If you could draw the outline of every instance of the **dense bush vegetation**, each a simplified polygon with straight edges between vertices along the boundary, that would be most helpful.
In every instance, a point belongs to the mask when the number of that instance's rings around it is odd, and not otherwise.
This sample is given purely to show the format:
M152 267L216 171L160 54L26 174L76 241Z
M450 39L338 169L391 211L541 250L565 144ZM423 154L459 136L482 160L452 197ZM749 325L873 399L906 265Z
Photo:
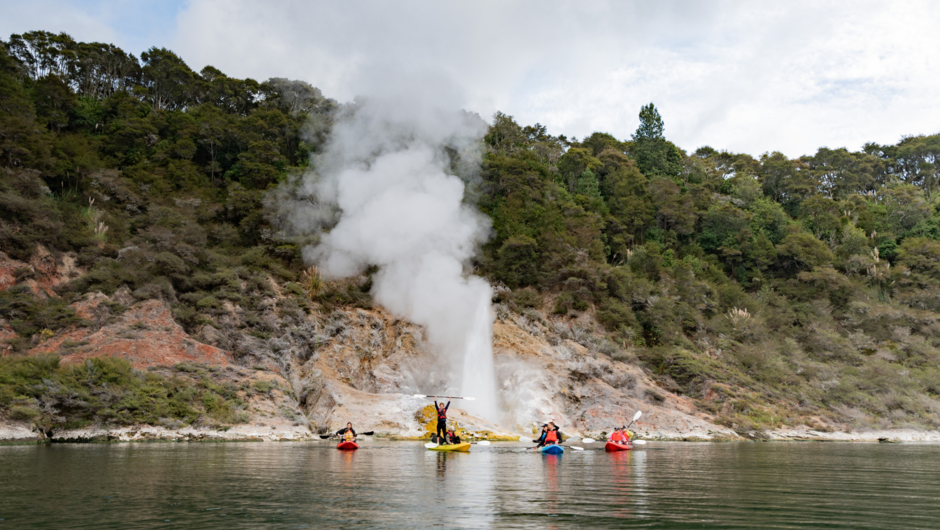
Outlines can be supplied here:
M93 358L79 365L59 366L59 356L41 355L25 357L0 358L0 407L8 409L10 418L31 421L48 436L55 430L83 427L89 424L105 422L121 425L146 424L176 427L197 422L210 425L242 422L247 413L240 411L245 406L237 394L240 389L232 383L216 383L206 371L182 365L169 377L153 373L135 371L127 360L107 357Z
M861 151L824 148L795 160L773 151L757 158L703 147L689 154L666 139L662 117L651 103L640 110L641 125L629 140L598 132L580 141L552 135L542 125L524 126L498 113L484 141L483 180L471 193L493 221L494 235L482 250L476 269L512 290L499 296L512 308L524 312L548 300L555 319L588 314L623 358L636 358L667 388L687 395L722 421L741 428L763 427L823 415L864 425L936 425L940 405L940 219L938 199L940 135L904 137L895 145L866 144ZM229 304L246 310L245 324L263 335L263 323L252 317L264 297L280 288L296 296L298 307L369 306L369 281L325 284L303 271L298 249L305 241L279 239L264 209L272 188L303 167L324 145L337 104L301 81L234 79L209 66L196 73L169 50L152 48L137 58L111 45L76 42L64 35L35 32L12 37L0 47L0 246L13 259L28 260L40 245L53 252L73 251L89 272L60 288L63 300L40 301L18 286L0 295L0 314L22 338L77 322L65 303L89 291L111 293L125 285L136 299L163 298L172 303L177 320L190 331L213 325Z

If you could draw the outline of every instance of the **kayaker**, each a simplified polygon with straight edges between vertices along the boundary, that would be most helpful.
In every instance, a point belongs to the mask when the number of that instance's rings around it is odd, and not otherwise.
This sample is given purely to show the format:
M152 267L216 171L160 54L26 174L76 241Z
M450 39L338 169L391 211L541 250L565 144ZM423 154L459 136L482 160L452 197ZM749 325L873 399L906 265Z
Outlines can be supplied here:
M334 435L338 437L342 437L348 441L356 438L357 434L353 427L351 422L348 422L345 428L338 430ZM351 435L351 437L347 437L346 435Z
M620 432L623 439L624 443L628 443L631 441L634 434L630 431L624 426L620 428Z
M461 442L459 436L453 431L448 431L448 438L451 444L460 444Z
M444 441L441 443L447 444L447 427L446 423L447 417L447 411L450 405L450 401L447 402L446 406L437 402L435 397L434 403L438 419L436 433L439 439Z
M623 432L623 427L619 428L615 428L609 437L609 441L616 443L627 443L628 439Z
M544 445L561 444L563 441L563 436L559 429L553 422L549 422L547 431L544 437Z
M534 441L537 443L536 448L541 447L545 445L545 441L546 433L548 428L548 424L543 424L541 428L540 436Z

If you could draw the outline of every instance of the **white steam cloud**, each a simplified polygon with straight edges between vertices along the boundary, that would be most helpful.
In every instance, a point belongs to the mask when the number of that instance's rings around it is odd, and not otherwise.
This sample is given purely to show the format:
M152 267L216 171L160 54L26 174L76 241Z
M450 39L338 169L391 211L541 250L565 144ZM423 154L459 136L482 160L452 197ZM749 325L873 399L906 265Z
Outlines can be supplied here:
M491 288L485 280L468 274L468 264L491 230L489 219L465 200L466 182L474 177L479 166L479 146L487 125L477 115L459 111L457 100L445 86L433 91L424 83L417 87L384 85L383 95L366 97L342 110L335 124L325 154L315 161L316 171L305 175L302 185L315 201L293 204L289 218L295 230L311 232L325 229L317 245L304 248L304 260L316 263L326 277L349 277L360 273L370 265L378 266L371 291L375 301L397 315L425 327L430 348L451 370L447 389L421 389L426 392L452 391L478 399L459 405L493 421L497 414L492 348Z

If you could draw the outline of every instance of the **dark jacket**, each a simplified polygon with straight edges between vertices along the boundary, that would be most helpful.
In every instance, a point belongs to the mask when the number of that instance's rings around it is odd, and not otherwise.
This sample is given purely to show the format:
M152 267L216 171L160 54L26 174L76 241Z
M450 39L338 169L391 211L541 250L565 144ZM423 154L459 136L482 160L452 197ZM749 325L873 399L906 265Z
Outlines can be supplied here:
M547 432L548 431L542 431L540 434L539 438L534 441L537 443L537 447L540 447L544 445Z
M354 437L358 435L357 434L355 430L351 428L343 428L336 432L335 435L341 437L346 434L347 430L351 431Z

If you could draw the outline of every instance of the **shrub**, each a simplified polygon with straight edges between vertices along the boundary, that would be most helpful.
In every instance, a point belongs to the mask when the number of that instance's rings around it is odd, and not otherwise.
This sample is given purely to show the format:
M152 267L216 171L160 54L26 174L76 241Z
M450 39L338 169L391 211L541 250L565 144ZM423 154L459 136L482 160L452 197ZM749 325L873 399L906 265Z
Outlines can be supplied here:
M96 420L123 425L141 423L156 425L168 419L188 425L204 414L220 421L243 421L244 417L237 414L242 405L230 388L212 383L210 375L203 370L190 371L196 379L139 372L125 359L105 357L92 358L81 364L60 366L57 355L0 358L0 409L8 408L11 418L27 421L38 418L38 412L33 405L12 404L26 399L34 403L41 401L54 415L65 418L64 423L45 425L43 429L80 427Z
M256 391L260 393L266 394L270 393L274 389L279 387L276 382L272 380L268 379L258 379L252 383L252 388Z

